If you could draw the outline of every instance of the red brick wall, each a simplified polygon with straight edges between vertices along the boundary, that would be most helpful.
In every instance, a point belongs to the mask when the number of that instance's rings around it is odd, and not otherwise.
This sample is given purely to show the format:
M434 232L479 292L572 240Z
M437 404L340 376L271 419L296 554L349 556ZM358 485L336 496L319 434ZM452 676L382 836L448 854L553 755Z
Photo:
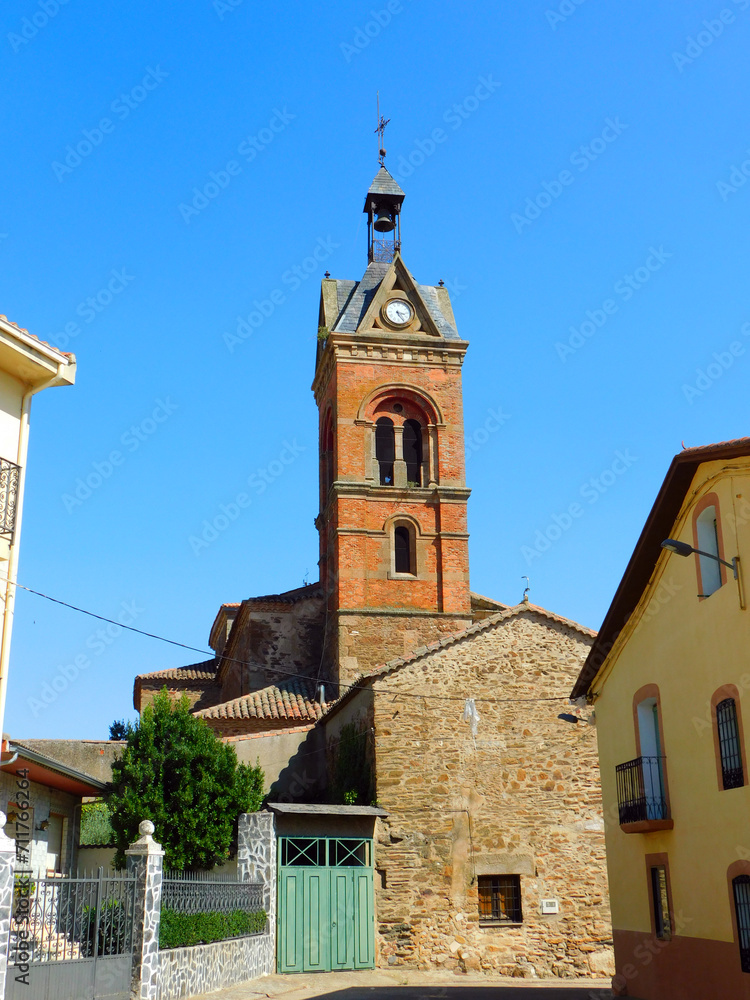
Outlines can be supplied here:
M320 568L331 618L326 639L326 661L341 671L343 679L403 653L413 637L418 646L469 624L470 607L461 368L461 350L448 356L442 349L446 342L405 335L401 344L370 348L366 332L357 347L350 346L353 338L332 334L320 361L316 384L321 437L329 408L334 416L334 481L347 486L325 489L325 461L321 453ZM437 481L437 488L381 488L377 480L367 479L372 430L361 421L373 422L384 412L400 421L383 401L388 399L404 401L403 417L419 415L421 423L437 427L437 470L432 466L430 478ZM411 517L419 527L416 536L417 573L415 579L391 578L391 519L396 515ZM342 611L375 612L378 608L432 613L435 619L367 615L363 629L354 628ZM401 359L408 350L415 359L415 364L363 360L359 355L397 350ZM377 392L393 385L410 387L402 392L395 388L390 396ZM351 484L362 484L353 493Z

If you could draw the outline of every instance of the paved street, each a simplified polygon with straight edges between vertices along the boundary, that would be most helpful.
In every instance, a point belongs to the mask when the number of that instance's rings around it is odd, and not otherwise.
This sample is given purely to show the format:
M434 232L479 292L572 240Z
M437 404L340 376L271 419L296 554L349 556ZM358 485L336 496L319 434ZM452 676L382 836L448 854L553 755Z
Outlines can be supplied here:
M276 1000L309 1000L313 998L327 998L331 1000L533 1000L538 995L540 1000L611 1000L612 996L608 980L580 980L572 982L519 980L432 972L373 970L362 972L330 973L306 975L272 975L203 996L200 1000Z

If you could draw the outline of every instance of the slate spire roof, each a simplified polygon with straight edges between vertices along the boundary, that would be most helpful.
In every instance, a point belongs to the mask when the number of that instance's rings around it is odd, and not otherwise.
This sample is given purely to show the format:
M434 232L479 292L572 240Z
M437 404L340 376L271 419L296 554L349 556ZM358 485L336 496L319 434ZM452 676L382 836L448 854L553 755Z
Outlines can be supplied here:
M405 193L393 177L385 167L381 166L372 182L368 191L368 200L371 195L389 195L401 199L405 198Z

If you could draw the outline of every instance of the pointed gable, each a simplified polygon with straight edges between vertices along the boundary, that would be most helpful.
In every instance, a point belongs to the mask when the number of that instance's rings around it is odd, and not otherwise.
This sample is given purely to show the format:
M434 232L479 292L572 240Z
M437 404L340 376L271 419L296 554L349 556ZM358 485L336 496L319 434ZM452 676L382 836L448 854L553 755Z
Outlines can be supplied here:
M399 253L392 263L371 262L359 282L324 279L321 300L321 318L333 333L358 333L375 328L377 316L383 304L393 291L402 292L411 302L420 321L420 328L417 332L455 340L459 339L447 290L438 286L427 286L418 284L406 267Z

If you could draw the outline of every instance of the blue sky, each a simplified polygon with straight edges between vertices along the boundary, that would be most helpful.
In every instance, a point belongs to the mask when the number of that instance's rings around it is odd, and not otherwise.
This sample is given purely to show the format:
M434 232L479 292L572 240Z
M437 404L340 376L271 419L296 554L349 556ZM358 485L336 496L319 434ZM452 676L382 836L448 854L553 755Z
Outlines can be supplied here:
M600 624L673 454L682 448L747 434L750 304L747 300L750 128L747 100L750 0L690 3L547 0L260 5L247 0L128 1L88 7L79 0L19 0L1 12L4 80L0 122L6 141L0 200L0 311L32 332L76 353L80 367L76 387L46 391L34 401L19 582L35 590L203 649L219 603L295 587L317 576L316 410L311 395L320 277L359 278L366 264L363 196L376 170L375 93L387 117L388 165L404 187L403 256L418 282L450 284L460 333L471 342L464 369L473 590L510 603L520 599L528 573L533 601L594 628ZM111 720L132 715L133 675L201 658L156 641L122 633L96 635L101 623L20 591L17 604L6 727L15 737L106 737ZM190 544L254 477L251 504L206 546ZM236 332L258 308L265 314L244 339Z

